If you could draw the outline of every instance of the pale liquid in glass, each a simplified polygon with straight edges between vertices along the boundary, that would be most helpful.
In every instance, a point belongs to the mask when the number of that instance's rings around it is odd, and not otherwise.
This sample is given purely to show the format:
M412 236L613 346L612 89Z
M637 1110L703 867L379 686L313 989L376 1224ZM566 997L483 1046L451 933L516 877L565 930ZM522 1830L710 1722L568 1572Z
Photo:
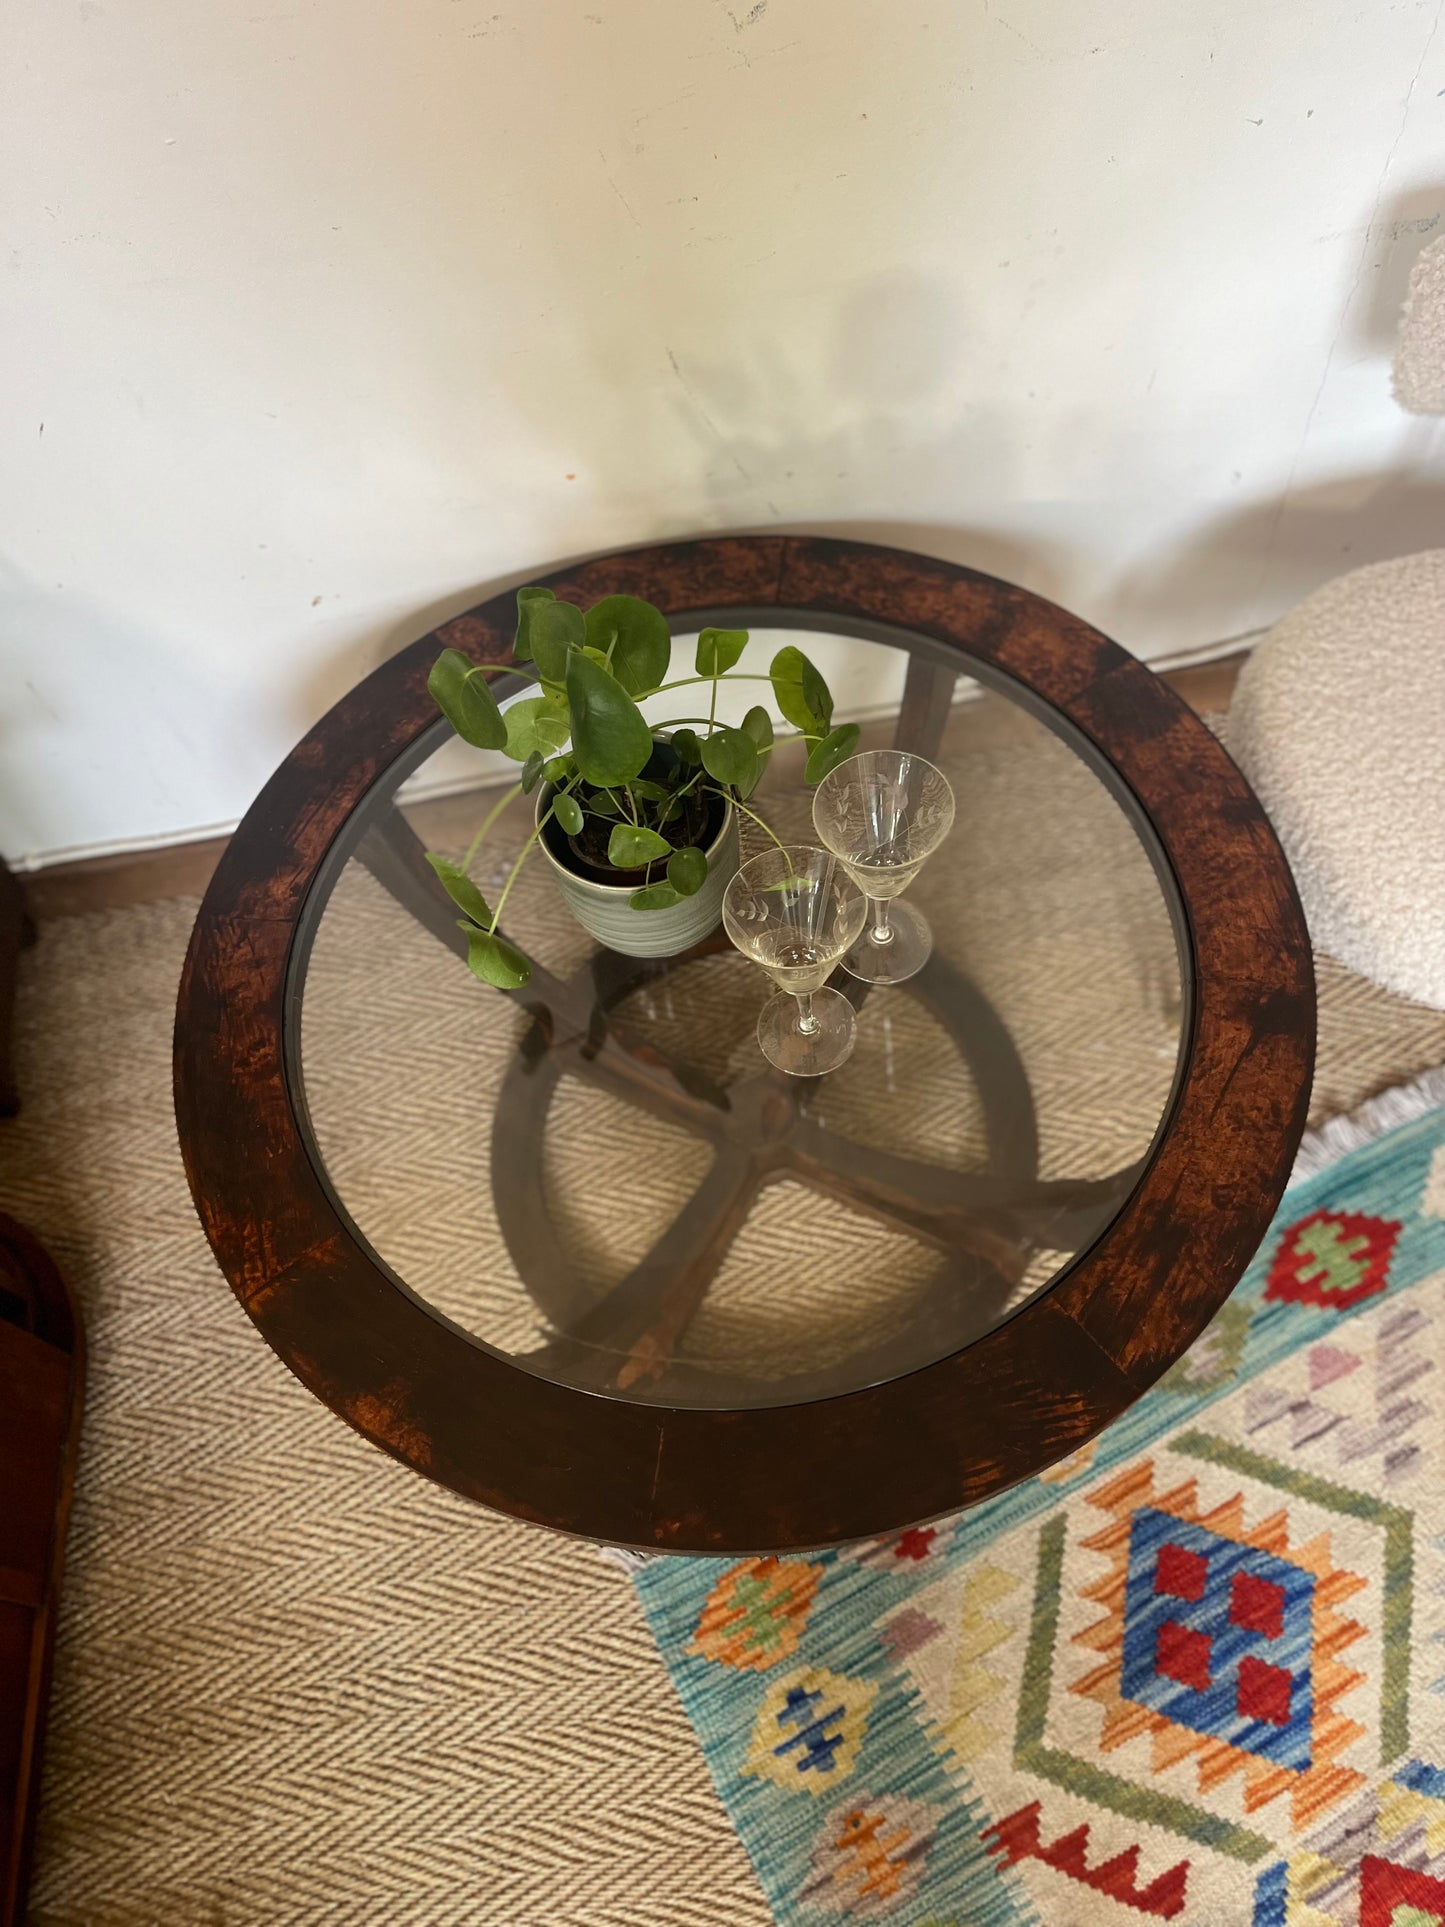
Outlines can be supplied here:
M867 896L874 899L891 899L901 894L922 868L922 860L900 863L891 860L888 851L879 854L846 858L846 866Z
M765 933L751 944L751 953L780 988L793 995L807 994L822 988L841 954L838 950L824 951L817 946L786 935Z

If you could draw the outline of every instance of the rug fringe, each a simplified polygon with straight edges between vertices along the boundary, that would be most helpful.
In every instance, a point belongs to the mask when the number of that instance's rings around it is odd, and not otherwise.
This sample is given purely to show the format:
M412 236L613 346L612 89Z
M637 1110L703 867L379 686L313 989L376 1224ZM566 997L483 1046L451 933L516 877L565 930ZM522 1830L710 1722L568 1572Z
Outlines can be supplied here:
M633 1550L605 1545L596 1545L594 1550L599 1558L630 1576L642 1570L660 1556Z
M1330 1119L1303 1137L1290 1178L1291 1185L1330 1168L1348 1153L1367 1144L1445 1104L1445 1065L1427 1070L1408 1083L1392 1087L1365 1101L1353 1111Z

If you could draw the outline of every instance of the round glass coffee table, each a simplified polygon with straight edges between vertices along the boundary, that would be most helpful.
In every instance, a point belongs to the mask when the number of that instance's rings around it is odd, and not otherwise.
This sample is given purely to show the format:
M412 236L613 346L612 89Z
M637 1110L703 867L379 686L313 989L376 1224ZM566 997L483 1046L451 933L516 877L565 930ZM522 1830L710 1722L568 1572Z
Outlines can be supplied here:
M525 687L508 673L514 599L502 595L405 649L344 698L280 768L232 840L201 911L180 990L176 1105L191 1187L221 1266L261 1331L314 1394L391 1454L485 1505L569 1532L646 1549L727 1553L830 1544L901 1528L967 1506L1080 1446L1168 1369L1228 1295L1271 1219L1303 1125L1315 1034L1309 946L1285 862L1255 797L1208 731L1156 676L1085 624L1020 589L923 556L818 538L749 536L620 553L548 577L558 594L583 603L626 590L662 606L680 639L707 623L751 629L759 668L798 629L869 745L915 749L946 770L957 798L954 830L909 892L935 933L933 959L910 983L885 990L835 976L859 1012L855 1054L828 1078L792 1079L768 1067L754 1035L768 981L718 933L678 958L640 962L600 948L570 919L543 863L530 864L507 902L506 934L533 962L527 988L498 992L467 974L464 935L422 852L461 854L492 797L424 690L441 646L495 665L499 699ZM815 841L797 746L782 744L753 805L785 840ZM485 893L531 829L529 801L502 812L477 877Z

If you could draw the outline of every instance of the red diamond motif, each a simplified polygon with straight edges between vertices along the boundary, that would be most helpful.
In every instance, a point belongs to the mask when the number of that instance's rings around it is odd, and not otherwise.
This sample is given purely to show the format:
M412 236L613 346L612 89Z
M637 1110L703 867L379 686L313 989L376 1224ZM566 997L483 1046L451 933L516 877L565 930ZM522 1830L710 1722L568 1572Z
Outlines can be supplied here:
M1207 1561L1203 1555L1167 1542L1159 1550L1156 1563L1154 1589L1156 1593L1167 1594L1193 1602L1202 1598L1207 1580Z
M1253 1574L1239 1573L1232 1579L1229 1618L1235 1625L1272 1639L1279 1637L1282 1631L1285 1595L1280 1587Z
M1192 1630L1172 1621L1166 1621L1159 1628L1156 1641L1155 1664L1158 1672L1198 1691L1205 1691L1210 1684L1211 1639L1208 1635Z
M1283 1235L1272 1262L1265 1294L1267 1299L1300 1302L1335 1311L1343 1310L1385 1289L1391 1253L1401 1231L1400 1223L1359 1214L1318 1210L1301 1219Z
M1292 1681L1289 1672L1251 1657L1245 1657L1240 1661L1235 1711L1243 1718L1261 1720L1277 1726L1283 1726L1289 1723Z

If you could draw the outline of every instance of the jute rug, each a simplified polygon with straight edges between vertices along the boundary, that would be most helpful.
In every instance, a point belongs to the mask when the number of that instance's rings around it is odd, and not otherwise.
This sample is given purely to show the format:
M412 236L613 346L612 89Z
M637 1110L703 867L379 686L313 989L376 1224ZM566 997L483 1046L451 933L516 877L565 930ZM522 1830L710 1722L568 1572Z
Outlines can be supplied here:
M35 1226L63 1264L82 1301L91 1338L89 1400L70 1546L33 1902L40 1927L311 1927L363 1921L403 1927L764 1927L771 1914L628 1585L586 1548L496 1519L423 1482L370 1449L305 1393L264 1347L218 1275L189 1203L175 1143L169 1084L173 996L196 904L177 902L51 922L26 960L20 1015L23 1116L0 1128L0 1204ZM1316 1115L1335 1114L1445 1058L1445 1017L1385 996L1326 963ZM362 994L370 982L388 999L396 981L378 966L390 937L359 957L307 1052L336 1024L336 1052L317 1072L323 1113L354 1186L367 1182L377 1239L415 1240L418 1217L396 1185L396 1143L368 1163L365 1133L346 1136L345 1046L361 1089L384 1061ZM477 1272L443 1242L411 1254L441 1294ZM1111 1086L1080 1061L1060 1080L1108 1124ZM371 899L362 879L347 908L362 933ZM1061 1160L1074 1129L1062 1097L1054 1109ZM429 1102L444 1118L453 1086L440 1085Z
M1119 1927L1142 1919L1262 1927L1445 1927L1445 1498L1441 1342L1445 1309L1445 1108L1437 1108L1293 1187L1245 1280L1187 1358L1087 1449L959 1520L808 1558L650 1562L635 1581L729 1810L750 1849L779 1922L885 1918L897 1927L991 1927L1034 1922Z

